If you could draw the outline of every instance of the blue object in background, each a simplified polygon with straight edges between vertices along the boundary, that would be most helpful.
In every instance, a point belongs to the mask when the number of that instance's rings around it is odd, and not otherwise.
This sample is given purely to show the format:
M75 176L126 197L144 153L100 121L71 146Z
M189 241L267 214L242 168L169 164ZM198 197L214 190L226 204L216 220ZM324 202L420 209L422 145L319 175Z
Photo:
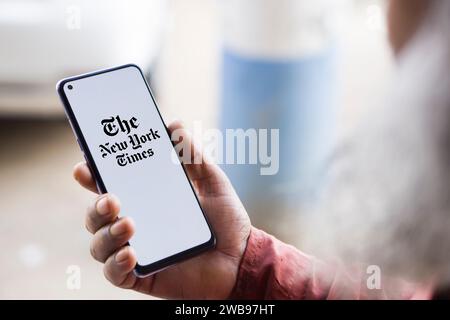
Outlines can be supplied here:
M318 54L292 59L269 59L246 57L225 48L223 53L222 86L222 104L220 124L222 130L233 128L279 129L279 173L272 176L260 176L260 165L225 164L222 166L245 204L252 207L252 202L278 200L285 201L311 201L321 185L324 164L332 146L335 133L336 112L335 97L335 48L331 46Z

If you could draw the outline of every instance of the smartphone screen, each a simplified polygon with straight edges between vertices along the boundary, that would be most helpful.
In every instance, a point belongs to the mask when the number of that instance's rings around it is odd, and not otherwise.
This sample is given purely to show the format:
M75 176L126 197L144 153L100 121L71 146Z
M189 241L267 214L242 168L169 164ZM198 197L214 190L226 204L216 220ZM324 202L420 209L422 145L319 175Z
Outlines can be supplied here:
M173 155L174 149L166 128L141 70L136 65L128 65L67 79L60 81L58 88L69 119L96 179L100 191L114 194L119 198L121 205L121 216L130 216L135 222L135 233L130 242L136 253L138 264L135 271L142 276L154 272L214 245L214 237L183 167L177 157Z

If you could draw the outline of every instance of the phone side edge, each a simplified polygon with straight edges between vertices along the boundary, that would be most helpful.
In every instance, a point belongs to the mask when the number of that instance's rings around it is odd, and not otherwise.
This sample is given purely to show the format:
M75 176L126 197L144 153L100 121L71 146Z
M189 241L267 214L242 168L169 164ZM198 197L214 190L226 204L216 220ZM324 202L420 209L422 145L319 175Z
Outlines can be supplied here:
M106 193L107 190L101 177L83 134L75 115L72 109L69 101L64 91L64 85L69 82L84 78L84 76L77 76L61 79L56 85L56 90L58 94L64 109L66 117L70 125L81 151L94 179L99 193Z

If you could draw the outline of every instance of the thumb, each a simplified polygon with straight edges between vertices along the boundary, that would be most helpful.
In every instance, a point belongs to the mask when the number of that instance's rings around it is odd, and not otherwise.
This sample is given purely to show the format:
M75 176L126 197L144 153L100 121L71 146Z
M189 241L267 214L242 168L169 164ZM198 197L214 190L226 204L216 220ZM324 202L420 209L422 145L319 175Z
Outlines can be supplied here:
M168 127L169 132L171 139L174 143L176 152L184 166L190 179L196 186L199 190L199 192L203 191L209 193L223 193L225 187L231 187L230 183L224 172L214 163L204 155L201 149L194 142L190 133L186 129L181 121L175 119Z

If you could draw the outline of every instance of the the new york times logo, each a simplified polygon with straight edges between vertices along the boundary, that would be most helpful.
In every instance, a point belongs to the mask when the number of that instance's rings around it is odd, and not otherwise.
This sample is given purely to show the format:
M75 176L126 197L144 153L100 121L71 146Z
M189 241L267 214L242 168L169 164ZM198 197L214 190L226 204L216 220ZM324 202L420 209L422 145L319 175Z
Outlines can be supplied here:
M122 120L118 115L102 120L101 123L105 134L110 137L116 136L120 133L126 134L127 139L113 142L108 142L98 145L103 159L111 155L115 156L118 165L122 167L146 159L151 158L154 154L153 148L147 148L147 145L152 141L159 139L160 137L157 130L150 128L149 132L142 134L133 133L139 126L138 120L134 117L128 120Z

